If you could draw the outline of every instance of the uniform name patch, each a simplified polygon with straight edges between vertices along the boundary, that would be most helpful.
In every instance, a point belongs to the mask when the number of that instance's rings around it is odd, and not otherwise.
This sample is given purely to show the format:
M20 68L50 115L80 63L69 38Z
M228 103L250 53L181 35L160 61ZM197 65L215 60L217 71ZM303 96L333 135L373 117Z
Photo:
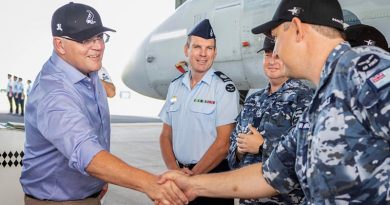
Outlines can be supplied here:
M376 74L372 77L369 78L369 79L374 86L378 89L382 88L390 82L390 68L387 68L387 69L381 72Z
M194 99L194 102L202 103L211 104L215 104L215 101L210 100L198 99Z

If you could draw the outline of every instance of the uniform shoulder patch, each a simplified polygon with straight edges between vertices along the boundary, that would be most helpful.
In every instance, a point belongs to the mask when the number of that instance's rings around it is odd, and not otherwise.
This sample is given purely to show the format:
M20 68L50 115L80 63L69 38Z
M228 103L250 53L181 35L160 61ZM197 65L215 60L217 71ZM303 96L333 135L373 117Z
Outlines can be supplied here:
M375 74L371 77L370 76L369 80L375 87L378 90L389 85L390 81L390 68L387 68L387 69Z
M369 70L373 68L378 65L380 61L380 57L378 55L374 54L367 54L359 58L356 64L356 67L358 71L364 71L364 72Z
M227 84L225 87L226 91L230 92L234 92L236 90L235 86L231 83Z
M184 75L186 75L184 74L188 72L187 71L185 72L171 81L172 82L173 82L180 78Z
M230 78L220 71L215 71L214 73L224 82L232 81Z

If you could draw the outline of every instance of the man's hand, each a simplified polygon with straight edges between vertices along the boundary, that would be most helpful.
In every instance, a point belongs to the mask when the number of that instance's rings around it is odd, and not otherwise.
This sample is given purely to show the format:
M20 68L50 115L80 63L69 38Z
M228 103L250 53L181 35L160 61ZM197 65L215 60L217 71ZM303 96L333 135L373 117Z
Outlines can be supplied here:
M191 201L197 197L197 196L193 188L190 183L190 176L187 174L179 171L171 170L173 171L169 171L160 176L160 178L158 182L160 184L168 183L169 182L173 182L183 191L187 198Z
M251 125L247 126L250 130L247 134L243 134L243 133L238 134L237 143L237 152L240 154L246 153L257 154L259 151L259 146L263 144L264 142L263 136L258 132L256 128L255 128Z
M145 193L156 203L154 204L171 205L179 205L188 204L188 200L187 198L181 190L177 187L173 181L168 180L163 183L156 182L156 184L151 184L145 191Z
M180 171L190 176L194 175L194 172L189 169L185 167L184 167L180 169Z
M108 183L106 183L103 187L98 197L99 201L100 200L104 197L108 190Z

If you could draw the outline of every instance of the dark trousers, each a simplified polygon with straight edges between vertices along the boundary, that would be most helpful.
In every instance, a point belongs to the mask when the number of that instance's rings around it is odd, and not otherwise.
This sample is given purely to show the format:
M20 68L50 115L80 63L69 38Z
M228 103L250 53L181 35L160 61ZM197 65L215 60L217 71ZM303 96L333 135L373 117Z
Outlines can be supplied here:
M18 95L18 103L17 108L20 106L21 115L24 115L24 99L22 99L22 95L24 94L20 93Z
M13 97L16 108L15 109L15 114L19 114L19 108L18 104L19 104L18 94L16 93L14 93Z
M189 205L234 205L234 199L220 198L219 198L199 197L189 203ZM210 173L216 173L220 172L229 171L230 170L228 164L227 160L225 158L219 165L209 172ZM197 164L192 164L188 166L189 169L193 169L191 168ZM179 165L182 169L183 166L184 165L179 163Z
M12 98L13 100L12 93L8 92L7 91L7 96L9 101L10 107L10 111L8 112L12 113L13 111L13 105Z

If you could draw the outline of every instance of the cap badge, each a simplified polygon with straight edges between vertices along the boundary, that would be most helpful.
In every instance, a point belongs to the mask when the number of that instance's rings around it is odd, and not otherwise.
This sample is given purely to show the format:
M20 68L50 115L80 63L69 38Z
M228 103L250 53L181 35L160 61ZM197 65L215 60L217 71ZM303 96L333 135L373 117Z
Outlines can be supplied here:
M63 31L62 26L62 24L58 23L57 25L57 29L55 30L62 31Z
M210 32L210 36L213 37L214 36L213 31L211 28Z
M365 40L363 41L367 44L365 45L371 46L375 45L376 42L370 39L369 40Z
M298 7L293 7L293 9L290 9L287 11L292 12L290 13L294 16L299 16L299 14L303 12L303 9Z
M334 18L332 18L332 21L336 22L342 25L343 25L344 28L344 24L343 20L338 19Z
M88 14L88 16L86 20L86 23L89 24L94 24L97 22L95 21L94 20L94 14L89 10L87 10Z

